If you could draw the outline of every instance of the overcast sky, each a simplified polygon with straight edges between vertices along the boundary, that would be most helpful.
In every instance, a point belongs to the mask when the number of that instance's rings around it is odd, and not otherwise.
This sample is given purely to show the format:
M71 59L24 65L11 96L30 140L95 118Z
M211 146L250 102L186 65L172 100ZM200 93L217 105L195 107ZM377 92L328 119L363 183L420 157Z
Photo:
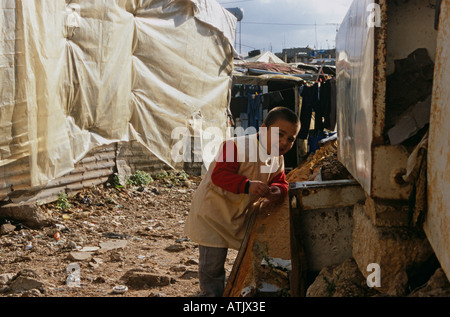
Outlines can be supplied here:
M241 47L241 54L246 55L248 51L258 49L275 53L281 52L283 48L306 47L321 49L334 48L337 29L345 16L353 0L216 0L225 8L243 8L244 16L241 23L237 25L236 44L236 49L239 53Z

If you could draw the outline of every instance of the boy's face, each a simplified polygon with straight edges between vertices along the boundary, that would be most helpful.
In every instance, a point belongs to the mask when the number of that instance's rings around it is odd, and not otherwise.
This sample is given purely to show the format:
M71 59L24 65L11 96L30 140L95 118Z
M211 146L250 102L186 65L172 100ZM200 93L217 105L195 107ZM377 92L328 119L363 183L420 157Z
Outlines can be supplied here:
M287 153L292 147L296 139L298 133L300 129L300 124L294 124L290 122L283 119L279 119L271 125L267 127L263 124L262 126L267 128L267 140L266 148L270 156L272 150L278 149L279 155L283 155ZM272 129L278 128L278 144L271 144L277 140L272 140Z

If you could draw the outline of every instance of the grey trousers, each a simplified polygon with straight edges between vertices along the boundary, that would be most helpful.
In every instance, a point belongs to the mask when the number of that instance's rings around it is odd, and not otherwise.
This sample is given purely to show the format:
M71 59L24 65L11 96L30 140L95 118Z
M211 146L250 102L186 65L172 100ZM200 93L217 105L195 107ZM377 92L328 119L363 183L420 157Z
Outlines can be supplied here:
M225 269L224 267L228 250L227 248L218 248L199 245L199 275L200 289L202 296L209 297L222 297L225 287Z

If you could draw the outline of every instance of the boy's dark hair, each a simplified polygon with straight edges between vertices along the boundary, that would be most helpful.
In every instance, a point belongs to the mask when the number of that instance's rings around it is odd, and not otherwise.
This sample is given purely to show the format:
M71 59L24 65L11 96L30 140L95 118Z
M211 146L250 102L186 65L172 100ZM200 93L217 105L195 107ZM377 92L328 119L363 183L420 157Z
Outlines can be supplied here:
M286 107L275 107L268 113L264 121L265 126L269 127L270 126L280 119L285 120L293 124L297 124L299 123L299 119L295 112L290 109Z

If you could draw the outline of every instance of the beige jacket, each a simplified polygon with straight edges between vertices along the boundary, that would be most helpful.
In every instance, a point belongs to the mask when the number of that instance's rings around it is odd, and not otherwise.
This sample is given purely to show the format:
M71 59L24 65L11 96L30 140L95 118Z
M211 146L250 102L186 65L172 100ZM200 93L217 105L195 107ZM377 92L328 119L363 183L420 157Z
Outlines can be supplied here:
M212 183L211 175L217 161L213 161L194 195L188 217L185 226L185 234L193 241L205 246L230 248L238 250L244 237L248 218L247 209L257 198L247 194L236 194L226 191ZM269 158L264 149L259 142L255 133L254 135L238 137L233 139L236 145L239 164L238 174L243 175L249 179L262 181L269 184L275 176L283 171L284 167L284 157L280 156ZM256 148L259 156L254 157Z

